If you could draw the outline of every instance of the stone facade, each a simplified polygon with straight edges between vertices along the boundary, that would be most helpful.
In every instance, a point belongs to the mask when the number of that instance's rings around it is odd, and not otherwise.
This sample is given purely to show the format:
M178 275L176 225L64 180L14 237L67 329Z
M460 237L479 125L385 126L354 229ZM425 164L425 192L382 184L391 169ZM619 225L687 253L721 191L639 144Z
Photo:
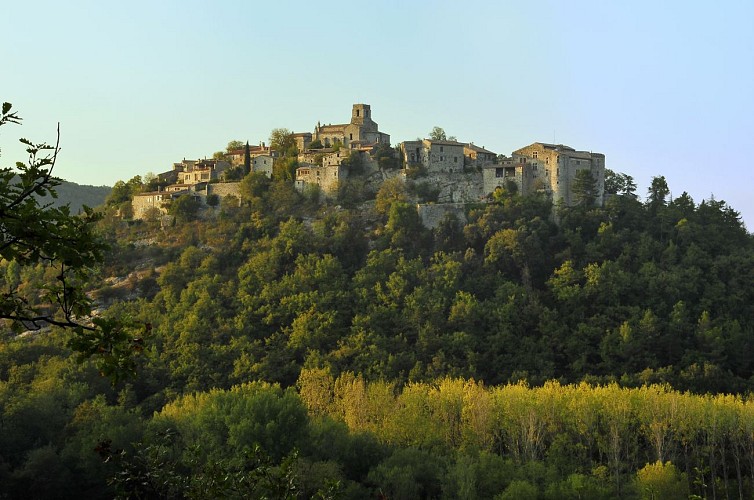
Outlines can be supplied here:
M348 177L347 168L339 164L322 166L314 164L304 164L296 170L295 188L302 192L307 184L319 186L325 196L331 198L336 196L338 191L340 181Z
M262 156L269 156L273 157L277 154L273 150L262 141L258 146L249 146L250 157L252 160L257 157ZM232 166L242 165L244 164L245 156L245 148L239 148L241 149L231 150L226 155Z
M463 172L464 168L464 144L456 141L436 141L428 139L418 141L404 141L400 146L403 156L404 164L409 167L415 165L421 165L430 173L454 173Z
M365 145L372 145L382 143L390 144L390 135L379 131L377 123L372 120L370 106L366 104L353 104L351 121L347 124L325 125L318 123L312 134L306 133L298 133L293 136L299 150L304 152L312 141L320 141L323 147L328 148L336 144L340 144L348 149L353 149Z
M240 200L240 182L227 182L225 183L214 183L206 185L205 196L215 195L216 195L221 199L229 196L233 196Z
M162 215L166 214L169 202L181 196L186 195L194 196L204 205L206 205L207 196L215 194L221 199L227 196L234 196L240 200L240 182L229 182L227 183L207 183L172 185L167 187L165 190L134 195L132 202L133 214L133 219L143 219L150 209L157 208Z
M488 164L482 167L483 183L483 190L485 194L490 194L494 192L499 188L507 190L509 181L515 184L517 191L521 193L531 193L539 190L543 190L549 194L549 183L544 180L544 169L540 169L538 165L527 162L522 162L518 159L514 161L512 158L504 158L493 164Z
M307 132L305 133L297 133L293 134L293 138L295 142L297 150L300 152L307 150L312 141L312 134Z
M417 205L417 210L423 225L431 230L438 227L447 214L451 214L455 216L461 224L466 224L467 220L465 212L466 205L463 203L442 203L438 204L421 204Z
M176 183L192 185L203 182L208 182L219 179L222 173L226 171L231 165L228 161L211 159L197 160L183 160L182 162L173 164L173 171L176 172Z
M519 186L520 191L525 194L538 190L543 190L551 194L553 203L562 203L568 206L574 205L576 201L573 196L573 184L578 170L589 170L596 182L597 197L594 203L601 205L603 201L604 189L605 154L582 151L578 151L568 146L537 142L512 152L511 163L519 165L522 170Z
M466 164L476 167L481 168L489 164L495 163L497 160L497 154L482 147L477 146L472 143L464 144L464 153Z
M164 191L157 192L151 192L134 195L132 202L133 214L133 219L143 219L147 213L149 209L156 208L163 214L167 212L166 208L162 207L165 203L172 199L172 193Z
M438 190L437 203L476 203L483 199L485 194L482 188L482 176L478 171L471 172L437 173L439 172L429 173L425 176L414 179L413 182L417 184L426 184Z
M251 158L251 164L252 172L260 172L264 173L267 177L272 178L274 159L272 155L267 154L263 154Z

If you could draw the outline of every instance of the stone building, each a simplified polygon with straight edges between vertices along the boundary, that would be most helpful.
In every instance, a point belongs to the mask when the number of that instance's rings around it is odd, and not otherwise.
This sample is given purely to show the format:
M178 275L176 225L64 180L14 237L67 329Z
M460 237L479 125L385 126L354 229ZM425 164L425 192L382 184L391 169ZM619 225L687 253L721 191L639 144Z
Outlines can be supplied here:
M297 168L296 173L295 188L302 192L307 184L319 186L324 195L328 197L333 197L337 195L340 181L348 177L348 173L347 168L339 164L320 165L314 164L303 164Z
M227 196L232 196L240 200L240 182L228 182L225 183L173 184L162 190L134 195L132 200L133 216L134 219L143 219L150 209L156 208L161 215L167 214L169 203L181 196L188 195L194 197L203 205L207 205L207 196L216 195L221 199Z
M249 146L250 157L252 160L257 157L262 156L269 156L274 158L277 153L263 142L262 142L257 146ZM228 152L226 155L232 166L242 165L244 164L245 156L245 148L239 148Z
M231 166L229 162L222 160L209 159L197 160L188 160L184 159L182 162L174 163L172 171L159 174L160 180L165 179L169 179L171 183L190 184L195 184L219 179L222 173L226 171Z
M512 157L499 160L497 164L489 164L483 167L484 192L491 193L498 187L506 187L507 182L514 182L520 194L528 194L539 191L547 193L555 204L562 203L571 207L576 201L573 195L573 183L579 170L589 170L595 180L597 196L595 203L603 204L605 158L603 154L576 150L568 146L537 142L513 152Z
M295 133L292 135L294 142L295 140L296 147L299 152L303 152L308 149L312 141L312 134L308 132L303 133Z
M150 209L155 208L162 214L166 213L165 204L173 198L173 193L165 191L157 191L155 192L141 193L134 196L132 200L133 218L136 219L143 219Z
M482 146L482 147L477 146L472 143L464 144L464 153L466 164L472 166L480 168L486 165L497 162L497 155L493 152L486 149Z
M390 144L390 135L379 131L377 123L372 120L370 104L354 104L352 110L351 123L331 125L333 124L323 125L319 122L312 133L295 133L293 137L299 151L305 151L313 141L319 141L326 149L338 143L348 149L354 149L360 146L382 143Z
M415 165L420 165L427 169L428 173L454 173L463 172L464 168L464 152L465 144L455 141L438 141L427 139L419 141L404 141L400 146L404 158L404 164L408 167Z
M595 180L597 197L594 203L601 205L603 201L604 185L605 158L604 154L585 151L578 151L568 146L536 142L512 153L513 163L517 161L521 164L530 164L529 171L530 185L525 187L523 192L539 189L544 189L550 192L554 204L563 203L567 206L573 206L576 201L573 196L573 185L577 172L581 170L589 170Z
M263 155L258 155L251 158L251 164L252 172L260 172L264 173L267 177L272 178L274 158L271 154L261 154Z
M169 203L180 196L189 195L201 200L203 199L203 194L196 188L206 189L206 184L196 184L192 185L174 185L168 186L165 190L134 195L132 201L133 219L144 219L149 210L155 208L159 211L160 215L166 214Z

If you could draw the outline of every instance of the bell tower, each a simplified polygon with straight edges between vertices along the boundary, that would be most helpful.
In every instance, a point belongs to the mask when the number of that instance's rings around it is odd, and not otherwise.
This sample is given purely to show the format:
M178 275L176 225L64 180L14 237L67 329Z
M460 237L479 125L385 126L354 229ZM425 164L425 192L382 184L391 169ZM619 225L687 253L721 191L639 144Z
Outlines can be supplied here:
M371 114L370 105L364 104L353 104L351 124L363 124L366 120L367 122L371 121Z

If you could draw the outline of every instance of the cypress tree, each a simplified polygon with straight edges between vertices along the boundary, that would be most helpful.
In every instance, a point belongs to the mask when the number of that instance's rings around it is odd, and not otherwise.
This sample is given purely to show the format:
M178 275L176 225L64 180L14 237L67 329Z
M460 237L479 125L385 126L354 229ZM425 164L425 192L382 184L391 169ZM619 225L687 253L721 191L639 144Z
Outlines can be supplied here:
M245 145L244 154L244 175L248 175L251 171L251 166L250 149L248 141L247 141Z

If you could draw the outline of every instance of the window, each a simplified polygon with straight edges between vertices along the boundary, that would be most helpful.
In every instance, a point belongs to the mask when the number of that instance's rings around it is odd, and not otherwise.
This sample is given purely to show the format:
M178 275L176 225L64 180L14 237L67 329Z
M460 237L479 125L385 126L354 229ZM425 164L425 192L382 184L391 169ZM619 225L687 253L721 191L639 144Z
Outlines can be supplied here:
M414 161L415 159L415 157L414 153L411 153L410 156L411 161Z
M444 161L444 156L440 156L440 161Z
M505 176L508 177L514 177L515 175L515 167L506 167L505 170Z
M538 158L538 153L537 151L533 151L532 156L535 160L536 159Z
M576 165L580 165L580 160L577 160L576 163Z
M444 152L444 150L443 146L440 146L440 152Z
M497 178L501 178L505 176L505 168L496 168L495 171L495 177Z
M353 140L353 135L351 132L349 135L349 140Z
M359 117L360 115L360 111L358 108L356 111L356 116Z
M458 162L458 158L456 155L454 158L454 163L457 163Z

